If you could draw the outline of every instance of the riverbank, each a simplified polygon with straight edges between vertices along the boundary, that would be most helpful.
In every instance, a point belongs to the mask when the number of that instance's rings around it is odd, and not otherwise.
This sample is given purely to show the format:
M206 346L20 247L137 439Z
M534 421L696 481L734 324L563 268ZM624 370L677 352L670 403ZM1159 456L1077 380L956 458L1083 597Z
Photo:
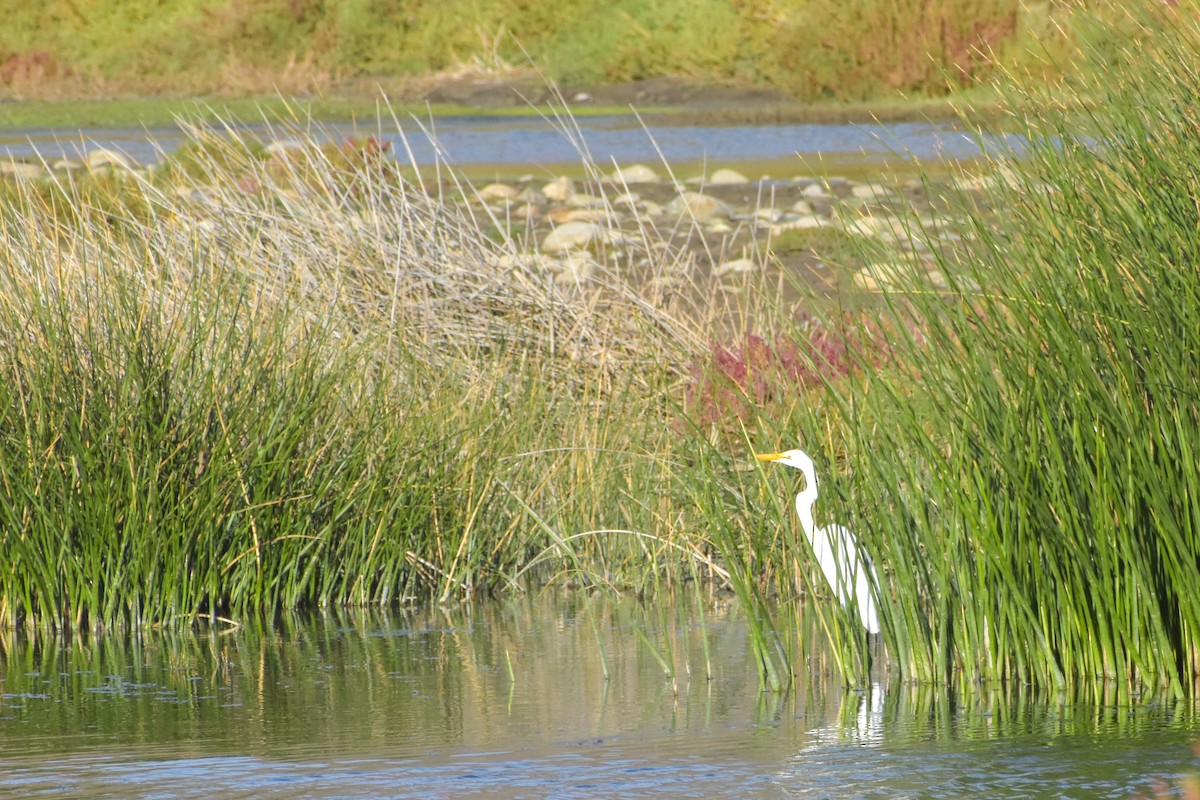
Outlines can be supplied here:
M471 75L441 82L433 89L366 81L351 82L322 95L292 95L267 94L249 97L118 97L103 99L43 100L0 100L0 130L155 127L172 124L179 118L202 121L309 118L328 123L374 120L382 107L403 119L475 116L537 116L567 107L576 118L638 113L651 124L695 125L838 124L849 123L971 120L992 123L1002 117L998 96L988 88L966 91L944 98L907 98L900 96L866 102L801 102L772 90L704 85L688 79L667 78L608 85L552 86L541 75L523 78Z
M605 7L570 3L549 8L484 0L415 7L357 3L331 5L309 2L186 0L148 12L130 0L119 0L94 9L34 7L10 15L0 33L0 97L36 99L169 95L244 97L278 91L290 96L325 94L361 79L435 93L464 75L495 75L517 80L533 66L563 86L605 86L681 75L706 86L781 93L802 101L876 99L898 91L913 96L935 96L989 79L1006 53L1020 63L1020 51L1044 33L1067 28L1074 9L1059 3L1018 4L1012 0L943 0L913 13L882 2L861 3L852 9L834 0L798 0L767 11L722 0L646 2L632 0Z

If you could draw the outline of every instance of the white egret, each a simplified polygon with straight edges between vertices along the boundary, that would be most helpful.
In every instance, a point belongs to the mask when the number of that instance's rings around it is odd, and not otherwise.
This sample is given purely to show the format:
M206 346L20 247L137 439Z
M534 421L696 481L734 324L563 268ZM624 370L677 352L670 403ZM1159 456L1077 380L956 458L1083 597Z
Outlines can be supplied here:
M878 580L873 564L865 552L861 554L854 535L842 525L831 525L823 528L815 527L812 508L818 496L817 481L813 459L803 451L795 449L780 453L756 454L757 460L775 462L798 469L804 473L807 486L796 496L796 508L803 528L811 544L817 562L839 601L844 605L854 599L861 620L868 633L875 634L880 632L877 610L874 593Z

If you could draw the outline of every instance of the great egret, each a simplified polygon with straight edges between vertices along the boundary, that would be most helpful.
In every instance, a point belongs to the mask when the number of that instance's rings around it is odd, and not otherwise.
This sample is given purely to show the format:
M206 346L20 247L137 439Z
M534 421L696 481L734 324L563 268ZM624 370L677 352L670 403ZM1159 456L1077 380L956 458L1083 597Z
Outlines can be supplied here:
M814 462L805 452L795 449L780 453L755 454L758 460L778 463L798 469L804 473L807 486L796 496L796 508L803 528L811 544L817 562L839 601L844 605L850 602L852 593L862 622L868 633L875 634L881 632L873 590L879 583L870 557L860 552L854 535L843 526L835 525L819 528L815 526L812 509L818 493Z

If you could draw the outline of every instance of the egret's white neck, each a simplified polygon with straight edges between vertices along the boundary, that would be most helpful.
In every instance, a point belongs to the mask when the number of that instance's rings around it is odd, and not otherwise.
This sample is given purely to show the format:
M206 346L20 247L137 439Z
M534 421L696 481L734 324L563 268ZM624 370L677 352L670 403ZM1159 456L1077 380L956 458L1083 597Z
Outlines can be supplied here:
M809 480L807 487L796 496L796 508L803 529L811 542L816 531L812 508L818 494L816 488L815 481Z

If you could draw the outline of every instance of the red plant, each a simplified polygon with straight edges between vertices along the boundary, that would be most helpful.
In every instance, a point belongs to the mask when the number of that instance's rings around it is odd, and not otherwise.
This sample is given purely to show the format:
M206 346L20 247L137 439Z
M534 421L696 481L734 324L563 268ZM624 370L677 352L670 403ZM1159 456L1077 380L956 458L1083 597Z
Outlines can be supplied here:
M755 410L840 380L855 372L865 363L879 364L890 350L883 330L877 326L855 327L846 320L834 327L804 314L790 333L776 335L772 341L750 333L738 346L712 345L710 361L692 366L693 382L686 400L693 416L701 425L724 424L733 421L745 423Z

